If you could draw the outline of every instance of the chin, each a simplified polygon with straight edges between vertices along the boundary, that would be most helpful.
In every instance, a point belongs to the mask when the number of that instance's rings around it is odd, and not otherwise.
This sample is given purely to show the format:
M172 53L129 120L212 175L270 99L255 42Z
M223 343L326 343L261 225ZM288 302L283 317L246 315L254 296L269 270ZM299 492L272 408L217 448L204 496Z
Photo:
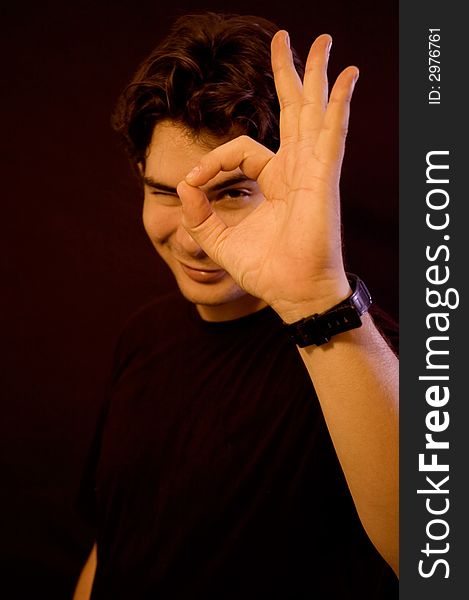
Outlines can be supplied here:
M177 281L180 291L185 298L193 304L205 306L220 306L234 302L247 294L237 286L230 277L230 281L224 281L213 284L200 284L192 282L188 283Z

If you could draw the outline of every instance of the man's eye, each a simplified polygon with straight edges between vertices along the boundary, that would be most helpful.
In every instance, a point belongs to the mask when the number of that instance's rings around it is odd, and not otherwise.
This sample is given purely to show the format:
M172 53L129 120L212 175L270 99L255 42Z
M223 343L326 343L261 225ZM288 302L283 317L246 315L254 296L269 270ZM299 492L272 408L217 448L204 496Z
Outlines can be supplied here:
M181 203L178 195L174 194L171 194L155 191L150 192L151 196L160 204L166 206L179 206Z
M223 191L220 195L218 199L220 200L227 199L235 200L236 199L243 199L248 197L252 194L249 190L245 189L229 189Z

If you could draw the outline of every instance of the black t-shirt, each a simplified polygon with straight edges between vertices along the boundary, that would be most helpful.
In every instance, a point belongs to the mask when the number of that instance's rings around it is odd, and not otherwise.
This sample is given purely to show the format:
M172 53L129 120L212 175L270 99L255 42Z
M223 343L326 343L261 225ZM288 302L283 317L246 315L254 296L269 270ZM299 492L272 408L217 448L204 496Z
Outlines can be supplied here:
M280 318L269 308L233 321L214 323L202 321L194 308L177 293L164 297L139 312L127 326L118 344L111 395L99 436L99 458L95 472L98 563L91 600L114 599L270 599L372 599L397 598L397 579L368 539L359 520L329 436L314 389L297 350L283 330Z

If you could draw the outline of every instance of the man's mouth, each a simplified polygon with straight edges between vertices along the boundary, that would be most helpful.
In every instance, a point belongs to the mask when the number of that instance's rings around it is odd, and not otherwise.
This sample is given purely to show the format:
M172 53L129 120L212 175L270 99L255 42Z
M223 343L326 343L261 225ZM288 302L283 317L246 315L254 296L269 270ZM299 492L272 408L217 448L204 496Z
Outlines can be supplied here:
M201 267L195 267L187 265L184 263L180 262L182 269L187 276L194 281L201 283L208 283L215 282L221 279L225 276L226 272L220 268L216 269L212 269Z

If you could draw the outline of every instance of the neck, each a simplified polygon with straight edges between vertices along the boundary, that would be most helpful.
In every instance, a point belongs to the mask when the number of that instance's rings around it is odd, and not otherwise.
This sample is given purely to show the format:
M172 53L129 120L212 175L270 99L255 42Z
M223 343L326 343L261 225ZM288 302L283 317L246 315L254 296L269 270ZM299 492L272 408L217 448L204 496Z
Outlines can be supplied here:
M233 320L243 317L256 312L267 306L267 305L263 300L247 295L234 301L218 305L208 305L196 304L197 311L203 320L213 322L219 322Z

